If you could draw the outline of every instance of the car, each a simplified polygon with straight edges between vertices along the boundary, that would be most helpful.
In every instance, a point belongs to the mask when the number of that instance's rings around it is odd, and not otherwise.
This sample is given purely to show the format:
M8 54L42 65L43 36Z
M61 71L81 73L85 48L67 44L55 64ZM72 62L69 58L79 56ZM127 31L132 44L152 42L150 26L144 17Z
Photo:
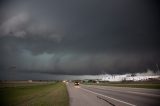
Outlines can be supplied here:
M74 82L74 85L77 86L79 85L79 82Z

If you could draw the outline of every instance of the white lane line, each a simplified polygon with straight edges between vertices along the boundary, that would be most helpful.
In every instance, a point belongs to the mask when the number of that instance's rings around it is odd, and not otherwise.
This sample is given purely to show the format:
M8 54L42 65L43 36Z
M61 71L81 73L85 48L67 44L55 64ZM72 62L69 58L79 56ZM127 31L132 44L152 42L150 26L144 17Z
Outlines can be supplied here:
M104 90L108 91L106 90L113 91L122 92L126 93L130 93L135 94L144 95L153 96L160 97L160 95L154 94L144 93L132 91L124 91L116 90L108 89L104 89L96 87L92 87L95 88Z
M84 90L91 93L105 97L119 102L132 106L137 106L135 105L130 103L117 99L111 97L98 93L91 91L87 89L81 88L80 86L80 89Z

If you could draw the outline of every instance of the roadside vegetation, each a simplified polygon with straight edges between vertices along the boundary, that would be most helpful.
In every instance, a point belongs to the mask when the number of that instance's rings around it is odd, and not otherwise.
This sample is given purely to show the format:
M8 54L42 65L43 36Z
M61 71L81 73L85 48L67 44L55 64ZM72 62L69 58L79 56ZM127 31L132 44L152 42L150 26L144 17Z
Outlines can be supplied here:
M14 84L15 86L5 87L0 87L0 106L69 106L69 99L67 89L65 84L61 82L56 82L52 83L36 85L30 85L28 87L25 83L24 86L17 86L16 87L16 83Z
M88 85L92 85L107 86L122 87L126 87L137 88L141 88L156 89L160 89L160 82L147 82L143 81L137 82L125 82L121 81L123 82L102 82L96 83L92 82L88 82L82 83Z

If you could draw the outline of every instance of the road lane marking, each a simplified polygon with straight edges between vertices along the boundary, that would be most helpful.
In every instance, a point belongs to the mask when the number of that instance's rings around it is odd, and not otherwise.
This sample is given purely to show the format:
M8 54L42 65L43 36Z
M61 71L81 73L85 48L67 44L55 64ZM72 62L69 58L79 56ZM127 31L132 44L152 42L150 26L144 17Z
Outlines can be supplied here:
M94 92L90 90L86 89L80 87L80 89L84 90L91 93L105 97L119 102L132 106L137 106L135 105L130 103L117 99L111 97L98 93Z
M95 88L104 90L108 91L106 90L113 91L121 92L128 93L137 94L142 95L146 95L151 96L160 97L160 95L154 94L144 93L132 91L124 91L116 90L108 89L104 89L96 87L93 88Z

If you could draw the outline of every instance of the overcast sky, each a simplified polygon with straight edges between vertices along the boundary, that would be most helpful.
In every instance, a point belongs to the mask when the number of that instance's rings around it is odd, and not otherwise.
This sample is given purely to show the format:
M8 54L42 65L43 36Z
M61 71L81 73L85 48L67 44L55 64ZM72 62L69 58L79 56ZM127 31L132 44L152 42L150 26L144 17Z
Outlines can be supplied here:
M27 79L34 78L38 79L52 77L52 75L93 75L109 73L110 74L119 74L128 73L143 72L149 69L156 71L156 64L160 64L160 3L153 0L1 0L0 3L0 79L6 79L13 75L13 78L18 79Z

